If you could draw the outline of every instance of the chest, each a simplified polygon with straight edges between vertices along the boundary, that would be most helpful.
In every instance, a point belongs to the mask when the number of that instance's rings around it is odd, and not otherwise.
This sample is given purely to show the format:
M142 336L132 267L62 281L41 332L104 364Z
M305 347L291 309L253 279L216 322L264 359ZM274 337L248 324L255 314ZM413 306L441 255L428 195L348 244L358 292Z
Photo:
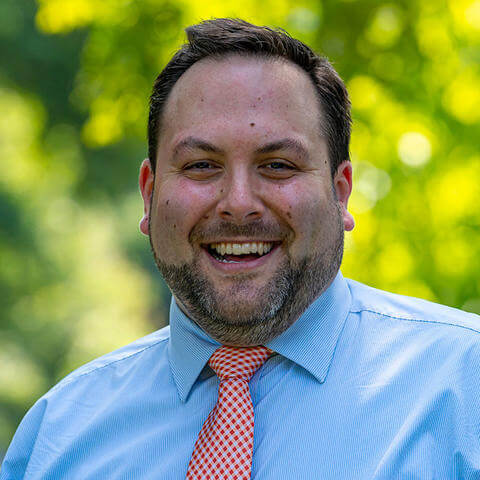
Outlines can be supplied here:
M251 386L255 415L252 479L261 480L300 479L348 479L383 480L395 478L443 479L455 477L455 438L458 433L455 398L442 391L423 393L412 391L398 399L403 387L399 385L377 388L371 385L366 388L357 383L325 386L308 378L282 376L270 382L256 381ZM187 402L181 404L174 395L159 395L158 399L143 400L133 394L120 404L86 411L79 406L70 410L71 418L65 417L62 425L47 420L41 431L29 465L27 478L34 479L157 479L174 480L184 478L198 433L216 400L216 383L211 378L193 390Z

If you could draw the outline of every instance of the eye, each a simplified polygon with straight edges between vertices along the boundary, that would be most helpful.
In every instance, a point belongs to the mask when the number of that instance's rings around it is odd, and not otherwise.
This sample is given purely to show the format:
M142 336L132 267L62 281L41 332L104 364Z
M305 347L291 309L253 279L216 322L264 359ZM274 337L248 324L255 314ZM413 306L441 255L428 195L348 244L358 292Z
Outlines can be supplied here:
M199 161L188 165L184 167L184 170L192 170L196 169L201 170L205 170L213 167L212 166L208 161Z
M297 168L293 165L285 161L279 160L272 160L261 165L260 167L263 171L265 175L271 176L277 178L287 178L293 175Z
M294 167L286 163L279 161L274 161L267 164L266 167L273 170L288 169L292 170L293 168Z
M216 164L211 161L207 160L202 160L200 161L196 161L186 164L182 169L186 175L192 178L197 179L202 179L207 178L215 174L219 171L220 167Z

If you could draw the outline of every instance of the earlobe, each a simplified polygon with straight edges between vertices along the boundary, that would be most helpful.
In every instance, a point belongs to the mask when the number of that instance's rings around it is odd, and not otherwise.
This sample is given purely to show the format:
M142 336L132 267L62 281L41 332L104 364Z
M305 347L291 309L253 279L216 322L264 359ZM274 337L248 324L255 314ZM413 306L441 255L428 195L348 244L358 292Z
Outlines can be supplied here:
M139 225L140 231L144 234L148 236L149 234L149 220L153 188L154 184L154 176L152 168L148 158L142 162L140 169L139 180L139 186L141 194L143 199L144 205L144 214L141 220Z
M334 179L334 184L337 200L340 204L342 212L342 216L344 224L344 228L347 232L353 230L355 223L353 216L347 211L349 197L352 191L352 166L350 161L344 161L338 166Z

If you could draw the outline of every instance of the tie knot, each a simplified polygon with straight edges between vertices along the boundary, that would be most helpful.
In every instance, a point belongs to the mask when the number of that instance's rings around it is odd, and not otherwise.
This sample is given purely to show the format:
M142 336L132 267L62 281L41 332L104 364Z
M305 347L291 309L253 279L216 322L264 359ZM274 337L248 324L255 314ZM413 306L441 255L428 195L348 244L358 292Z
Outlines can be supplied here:
M221 381L231 378L241 378L248 382L261 365L265 362L268 357L273 351L268 348L263 346L249 347L242 347L222 346L216 350L210 358L209 363L210 367L214 370Z

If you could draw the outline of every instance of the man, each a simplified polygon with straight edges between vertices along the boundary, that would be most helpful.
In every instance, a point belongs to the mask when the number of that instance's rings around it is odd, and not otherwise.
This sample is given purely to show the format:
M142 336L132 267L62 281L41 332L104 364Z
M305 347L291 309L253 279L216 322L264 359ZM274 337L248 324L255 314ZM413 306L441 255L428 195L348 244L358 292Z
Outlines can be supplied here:
M346 207L353 184L348 150L350 130L349 102L345 86L328 62L285 33L231 19L217 19L187 28L189 42L178 51L156 81L152 95L149 124L149 158L141 165L140 186L146 211L139 228L149 237L155 261L173 293L169 326L73 372L37 402L20 425L5 459L0 479L182 479L438 479L480 479L480 341L478 317L432 303L382 292L343 278L339 271L343 250L343 233L355 224Z

